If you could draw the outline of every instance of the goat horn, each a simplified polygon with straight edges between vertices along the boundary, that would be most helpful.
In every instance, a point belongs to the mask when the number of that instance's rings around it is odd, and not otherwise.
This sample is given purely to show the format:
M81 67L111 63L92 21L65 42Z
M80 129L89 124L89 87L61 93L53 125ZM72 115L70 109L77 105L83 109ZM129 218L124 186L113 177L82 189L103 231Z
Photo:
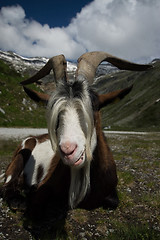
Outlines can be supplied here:
M25 85L30 84L36 82L40 79L44 77L49 74L52 69L54 74L56 84L58 81L59 80L65 80L66 82L67 77L66 72L67 64L64 55L59 55L54 57L53 57L50 59L49 60L44 67L33 76L30 78L26 80L21 82L20 84Z
M97 67L101 62L106 61L112 64L118 68L122 70L123 70L144 71L152 67L152 65L146 64L138 64L130 62L120 58L118 58L109 54L105 52L102 52L97 51L93 52L89 52L82 55L78 60L78 65L76 75L77 77L82 76L82 78L84 78L89 81L89 85L93 83Z

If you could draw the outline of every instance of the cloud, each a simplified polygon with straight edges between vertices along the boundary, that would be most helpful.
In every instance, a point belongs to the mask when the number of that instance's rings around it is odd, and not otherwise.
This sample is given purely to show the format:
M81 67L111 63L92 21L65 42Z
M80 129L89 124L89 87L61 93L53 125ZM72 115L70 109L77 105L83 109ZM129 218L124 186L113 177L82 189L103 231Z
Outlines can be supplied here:
M158 56L160 56L160 20L159 16L160 10L160 2L157 0L147 1L125 0L107 0L109 1L101 0L96 0L91 4L85 7L70 24L69 29L76 40L83 44L88 51L95 50L99 49L104 51L108 51L116 55L130 59L146 59Z
M70 24L66 27L58 28L50 28L47 24L43 25L33 20L26 19L24 10L21 6L3 7L0 12L0 30L1 34L0 41L0 48L4 50L11 50L25 56L45 56L50 57L62 53L69 59L75 59L77 58L86 51L93 51L95 50L106 51L117 56L136 61L149 61L156 57L160 57L160 20L159 16L160 8L160 0L140 0L142 1L134 0L107 0L95 0L83 8L80 13L77 13L76 17L71 20Z
M78 43L71 38L72 36L63 28L50 28L47 24L43 25L33 20L29 20L25 18L25 13L21 6L14 6L10 7L2 7L0 14L0 30L1 34L0 41L0 48L4 50L8 50L15 51L20 54L24 56L45 56L49 57L63 53L68 58L73 59L77 57L77 54L81 55L80 54L85 51L83 47Z

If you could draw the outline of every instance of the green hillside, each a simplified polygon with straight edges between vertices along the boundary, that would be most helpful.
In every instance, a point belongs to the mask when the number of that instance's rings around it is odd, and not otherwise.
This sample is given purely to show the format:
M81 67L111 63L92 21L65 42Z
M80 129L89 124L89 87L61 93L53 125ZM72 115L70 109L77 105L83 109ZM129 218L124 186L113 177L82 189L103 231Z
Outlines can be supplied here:
M1 60L0 61L0 127L46 127L45 111L43 107L42 106L38 107L37 106L36 104L29 100L29 99L24 92L22 86L19 85L20 81L22 81L24 78L19 74L12 68ZM33 88L37 88L34 85Z
M105 89L111 91L112 91L118 88L124 88L133 84L133 89L126 97L116 104L112 104L106 107L102 111L102 119L104 127L110 126L111 130L123 130L156 131L160 131L160 61L158 61L154 64L154 68L150 70L142 72L138 72L122 71L122 72L103 77L102 82L96 84L95 88L99 88L99 91L104 93Z
M97 81L94 87L99 93L103 93L127 87L134 83L134 86L132 90L124 99L117 103L108 106L102 109L102 117L103 127L110 126L111 130L137 130L156 131L160 131L160 61L158 61L154 64L154 68L148 71L140 72L121 71L101 77ZM19 84L24 78L8 65L0 60L0 127L46 127L45 110L43 106L38 106L28 98ZM32 84L32 88L37 89L37 87Z

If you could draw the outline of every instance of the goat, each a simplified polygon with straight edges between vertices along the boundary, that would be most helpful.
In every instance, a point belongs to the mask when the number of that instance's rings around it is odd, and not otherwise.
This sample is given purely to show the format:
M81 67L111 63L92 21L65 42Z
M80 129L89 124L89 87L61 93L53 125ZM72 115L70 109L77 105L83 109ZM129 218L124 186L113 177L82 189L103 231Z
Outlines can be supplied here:
M47 104L47 113L48 133L37 137L31 136L23 140L21 144L17 149L5 173L4 192L6 196L12 194L20 189L20 191L27 188L29 190L28 197L33 212L37 206L41 207L52 194L54 200L61 201L71 208L80 207L91 209L101 206L116 208L119 202L116 189L118 180L117 179L116 166L111 151L103 134L101 127L101 122L100 109L113 101L117 98L121 99L130 92L132 86L124 89L105 94L99 95L93 90L91 86L94 80L97 67L101 62L106 61L116 66L120 69L140 71L149 69L152 65L145 65L132 63L116 57L104 52L90 52L82 55L78 60L78 64L75 79L71 81L68 78L66 68L66 61L63 55L56 56L50 59L44 67L36 74L32 77L22 82L24 89L31 99ZM25 85L37 82L53 70L56 85L56 89L50 96L46 94L35 91L25 87Z

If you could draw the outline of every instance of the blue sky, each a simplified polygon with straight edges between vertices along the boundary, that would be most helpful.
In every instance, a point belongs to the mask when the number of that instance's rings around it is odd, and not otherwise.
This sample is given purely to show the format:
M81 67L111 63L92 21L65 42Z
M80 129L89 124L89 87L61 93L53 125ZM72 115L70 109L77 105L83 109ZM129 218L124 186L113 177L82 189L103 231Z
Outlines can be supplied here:
M51 57L60 54L64 54L67 59L71 60L75 60L82 54L87 51L105 51L117 56L133 61L140 62L148 62L155 58L160 58L160 0L95 0L91 1L83 0L79 1L73 0L61 0L56 1L48 0L43 1L37 0L0 0L0 49L6 51L13 51L23 56L31 57L40 56Z
M84 0L57 0L59 1L51 0L44 0L46 1L34 0L31 1L27 0L1 0L0 3L0 8L4 6L20 5L24 8L26 15L27 19L33 19L41 23L42 24L49 24L50 27L60 27L67 26L70 22L72 18L76 16L77 13L81 11L82 7L83 7L92 1Z

